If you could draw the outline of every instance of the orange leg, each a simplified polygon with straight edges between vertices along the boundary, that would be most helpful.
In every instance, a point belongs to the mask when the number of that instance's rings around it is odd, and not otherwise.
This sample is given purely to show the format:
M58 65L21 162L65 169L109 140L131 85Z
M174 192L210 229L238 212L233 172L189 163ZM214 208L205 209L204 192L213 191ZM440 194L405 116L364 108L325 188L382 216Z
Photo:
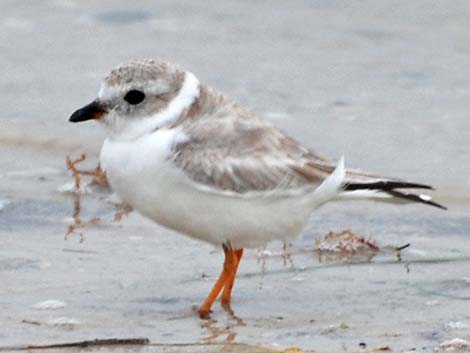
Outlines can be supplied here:
M235 266L237 261L236 259L235 252L228 246L224 245L223 247L225 256L224 264L222 272L219 277L217 281L213 287L211 291L201 306L199 307L198 312L201 318L208 318L212 305L224 287L226 282L230 275L233 271L233 267Z
M221 298L221 302L223 307L228 308L230 307L231 294L234 283L238 268L240 262L243 255L243 249L240 249L233 251L235 260L235 262L231 272L228 275L226 280Z

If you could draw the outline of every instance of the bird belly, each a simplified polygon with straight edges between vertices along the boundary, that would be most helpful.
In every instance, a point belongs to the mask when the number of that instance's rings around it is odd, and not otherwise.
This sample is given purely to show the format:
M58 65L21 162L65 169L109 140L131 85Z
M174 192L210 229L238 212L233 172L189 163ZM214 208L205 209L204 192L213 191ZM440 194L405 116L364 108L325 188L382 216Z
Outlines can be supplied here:
M121 198L142 214L160 224L194 238L218 245L228 242L235 248L262 246L272 240L287 240L298 236L314 208L310 198L304 195L278 197L274 195L245 197L241 196L228 196L222 193L207 192L196 187L193 182L168 159L168 149L143 143L119 144L107 141L102 147L101 162L106 172L111 185Z

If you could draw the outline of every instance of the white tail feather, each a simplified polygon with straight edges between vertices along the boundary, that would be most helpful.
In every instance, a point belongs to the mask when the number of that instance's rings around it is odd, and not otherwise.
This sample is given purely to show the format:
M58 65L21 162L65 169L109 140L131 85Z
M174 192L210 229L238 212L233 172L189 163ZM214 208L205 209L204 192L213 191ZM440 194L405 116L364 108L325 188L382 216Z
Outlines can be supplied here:
M313 194L315 202L319 206L325 203L338 197L341 192L343 184L345 180L346 174L345 168L344 157L341 157L335 169L322 183L314 192Z

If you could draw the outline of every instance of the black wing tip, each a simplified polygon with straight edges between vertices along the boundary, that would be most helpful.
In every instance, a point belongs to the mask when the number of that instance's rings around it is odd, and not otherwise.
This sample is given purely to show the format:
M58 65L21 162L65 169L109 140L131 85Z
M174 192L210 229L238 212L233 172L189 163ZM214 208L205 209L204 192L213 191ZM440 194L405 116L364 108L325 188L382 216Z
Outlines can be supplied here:
M448 207L444 205L434 202L433 201L433 206L434 206L443 210L447 211L448 209Z
M415 183L411 183L403 182L403 185L405 186L400 186L396 188L411 188L422 189L431 190L435 190L435 188L433 186L425 184Z
M390 190L386 192L392 196L398 198L411 201L411 202L415 202L424 204L438 208L444 210L449 209L445 206L436 202L432 201L432 199L426 195L419 195L405 192L396 190ZM426 196L428 197L423 197Z
M441 204L437 203L433 201L426 201L428 202L424 202L424 203L435 207L443 210L446 211L448 210L448 207Z
M366 182L350 182L343 185L343 189L346 191L367 190L375 190L383 192L397 198L414 202L425 204L445 210L447 210L447 207L436 202L432 201L430 197L417 194L409 193L405 191L397 190L398 189L415 189L436 190L432 186L425 184L407 182L386 180L378 180L380 181Z
M361 182L355 183L353 182L344 184L344 191L367 190L375 190L388 191L396 189L419 189L436 190L432 186L425 184L407 182L395 181L390 181L382 180L384 181L366 182Z

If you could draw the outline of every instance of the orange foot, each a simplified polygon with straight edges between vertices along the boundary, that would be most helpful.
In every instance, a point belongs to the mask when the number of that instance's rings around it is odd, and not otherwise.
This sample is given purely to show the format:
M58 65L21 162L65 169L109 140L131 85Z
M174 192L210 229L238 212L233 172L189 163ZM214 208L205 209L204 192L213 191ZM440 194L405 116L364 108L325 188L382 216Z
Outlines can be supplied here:
M243 254L243 249L233 250L230 246L224 245L223 246L225 257L223 269L218 279L214 285L211 291L201 306L199 307L198 312L201 318L205 319L209 318L212 305L223 289L221 300L223 308L230 309L230 304L231 294L236 275L241 258Z

